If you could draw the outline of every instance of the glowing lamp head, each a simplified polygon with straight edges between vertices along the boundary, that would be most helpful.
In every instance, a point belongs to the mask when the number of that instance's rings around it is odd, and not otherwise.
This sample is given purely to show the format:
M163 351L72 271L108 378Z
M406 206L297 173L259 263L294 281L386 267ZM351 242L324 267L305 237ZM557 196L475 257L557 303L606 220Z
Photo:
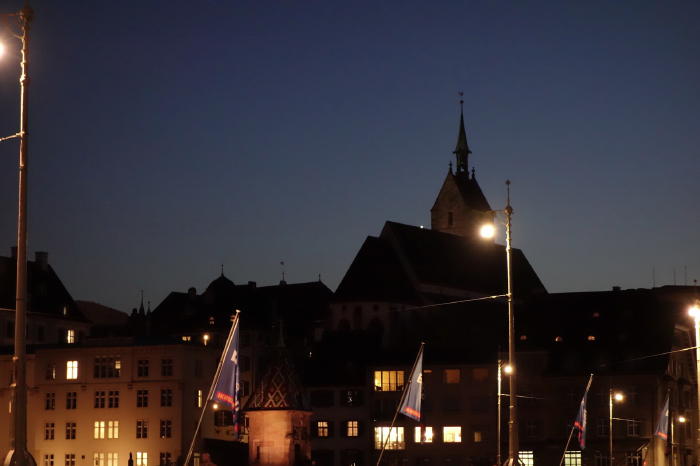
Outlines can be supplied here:
M218 403L213 403L212 407L214 410L218 410L219 408L219 407Z
M494 225L490 223L489 223L482 225L479 232L481 237L486 239L490 239L494 237L496 232L496 229Z
M512 374L513 372L513 368L510 364L506 364L503 369L506 374Z
M624 395L620 392L615 392L613 395L614 400L618 402L620 402L624 400Z
M4 55L5 51L5 46L1 41L0 44L0 57L2 57Z
M685 416L681 415L679 417L678 415L677 421L680 423L685 423L686 421L686 420Z
M697 320L700 319L700 304L696 303L689 308L688 313L690 316Z

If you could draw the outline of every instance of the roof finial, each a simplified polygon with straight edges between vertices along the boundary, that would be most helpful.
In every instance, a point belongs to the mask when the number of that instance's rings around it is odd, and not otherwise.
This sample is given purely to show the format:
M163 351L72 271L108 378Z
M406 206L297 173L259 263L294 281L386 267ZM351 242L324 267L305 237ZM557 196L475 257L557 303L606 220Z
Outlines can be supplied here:
M455 150L453 152L456 156L457 163L456 168L457 173L464 172L468 172L468 157L471 152L468 146L464 124L463 111L463 98L464 93L461 91L458 93L460 97L460 122L459 126L458 139Z
M280 284L286 284L285 277L285 265L284 261L280 261L281 271L281 279Z
M221 275L223 278L224 274L224 264L221 264Z

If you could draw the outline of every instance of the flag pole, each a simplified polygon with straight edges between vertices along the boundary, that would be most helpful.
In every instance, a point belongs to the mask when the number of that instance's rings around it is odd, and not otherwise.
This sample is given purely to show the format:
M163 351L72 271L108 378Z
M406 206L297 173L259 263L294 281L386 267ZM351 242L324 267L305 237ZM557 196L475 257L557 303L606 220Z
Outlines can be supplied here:
M410 373L408 383L404 384L403 392L398 404L391 423L389 432L383 442L381 450L375 466L379 466L385 450L398 415L399 411L408 392L408 388L413 376L415 369L423 350L425 343L421 342L418 354L415 360Z
M563 454L560 461L559 466L561 466L564 462L567 450L574 431L576 427L572 425L564 450ZM586 396L592 383L593 375L591 372L585 391L584 392L584 400Z
M224 356L227 352L231 344L233 334L238 324L240 311L236 308L236 315L231 319L235 321L231 328L228 337L217 367L214 377L210 386L208 394L202 404L202 407L196 428L193 434L185 461L184 461L183 466L187 466L192 456L195 442L209 401L212 396L214 388L216 385L222 369Z

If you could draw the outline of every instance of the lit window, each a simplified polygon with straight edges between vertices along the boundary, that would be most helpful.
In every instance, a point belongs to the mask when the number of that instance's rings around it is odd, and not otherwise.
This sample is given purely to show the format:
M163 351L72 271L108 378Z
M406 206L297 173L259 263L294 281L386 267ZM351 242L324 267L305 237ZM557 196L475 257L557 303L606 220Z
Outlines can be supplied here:
M77 360L73 360L71 361L67 361L66 366L66 379L71 380L77 379L78 377L78 362Z
M527 339L527 335L523 335L525 334L521 335L520 335L519 339L522 341L526 341Z
M317 421L316 426L316 431L317 437L329 437L329 425L328 421Z
M428 426L422 427L418 426L414 428L414 443L432 443L434 435L432 427Z
M101 452L95 452L93 458L93 462L94 466L105 466L105 454Z
M105 421L95 421L94 424L94 439L105 439L106 423Z
M113 421L108 421L107 424L107 438L110 439L118 439L119 437L119 423L118 419Z
M375 391L398 391L403 390L404 380L404 371L374 371L374 387Z
M148 453L146 452L141 452L137 451L136 454L136 466L148 466Z
M533 451L520 451L519 454L519 458L524 466L534 466L534 456Z
M401 450L405 449L404 431L404 427L399 426L394 428L388 427L375 427L375 449L381 450L383 445L386 443L386 450Z
M191 336L187 335L184 335L181 337L182 341L187 342L191 341Z
M460 369L445 369L444 372L444 382L447 384L456 384L460 383L460 378L461 374Z
M108 452L107 455L107 466L118 466L118 453L116 452Z
M587 338L588 341L595 341L596 339L597 338L593 335L589 335Z
M199 409L200 408L202 407L203 399L203 394L201 389L199 390L197 390L196 405Z
M71 329L68 329L66 333L66 343L71 344L75 343L75 330Z
M359 422L357 421L347 421L346 424L346 436L349 437L357 437L359 434Z
M483 440L482 432L480 431L474 431L473 434L473 439L474 443L481 443Z
M582 456L580 451L566 451L564 458L564 466L581 466L582 462L581 461Z
M461 443L461 426L444 426L443 429L443 443Z

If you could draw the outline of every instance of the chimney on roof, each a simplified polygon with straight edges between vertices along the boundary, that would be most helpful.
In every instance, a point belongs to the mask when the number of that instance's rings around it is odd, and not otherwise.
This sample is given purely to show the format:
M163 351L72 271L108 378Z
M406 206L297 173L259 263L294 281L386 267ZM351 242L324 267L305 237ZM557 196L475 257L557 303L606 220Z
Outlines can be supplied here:
M256 281L248 281L248 286L251 288L256 288L257 284Z
M194 287L190 287L188 290L188 295L191 297L195 297L197 293L196 292L196 288Z
M48 252L40 251L36 251L35 254L35 263L39 266L42 271L47 271L48 269Z
M613 286L612 289L614 291L621 291L621 287L619 286Z
M17 246L11 246L11 258L16 259L17 257Z

